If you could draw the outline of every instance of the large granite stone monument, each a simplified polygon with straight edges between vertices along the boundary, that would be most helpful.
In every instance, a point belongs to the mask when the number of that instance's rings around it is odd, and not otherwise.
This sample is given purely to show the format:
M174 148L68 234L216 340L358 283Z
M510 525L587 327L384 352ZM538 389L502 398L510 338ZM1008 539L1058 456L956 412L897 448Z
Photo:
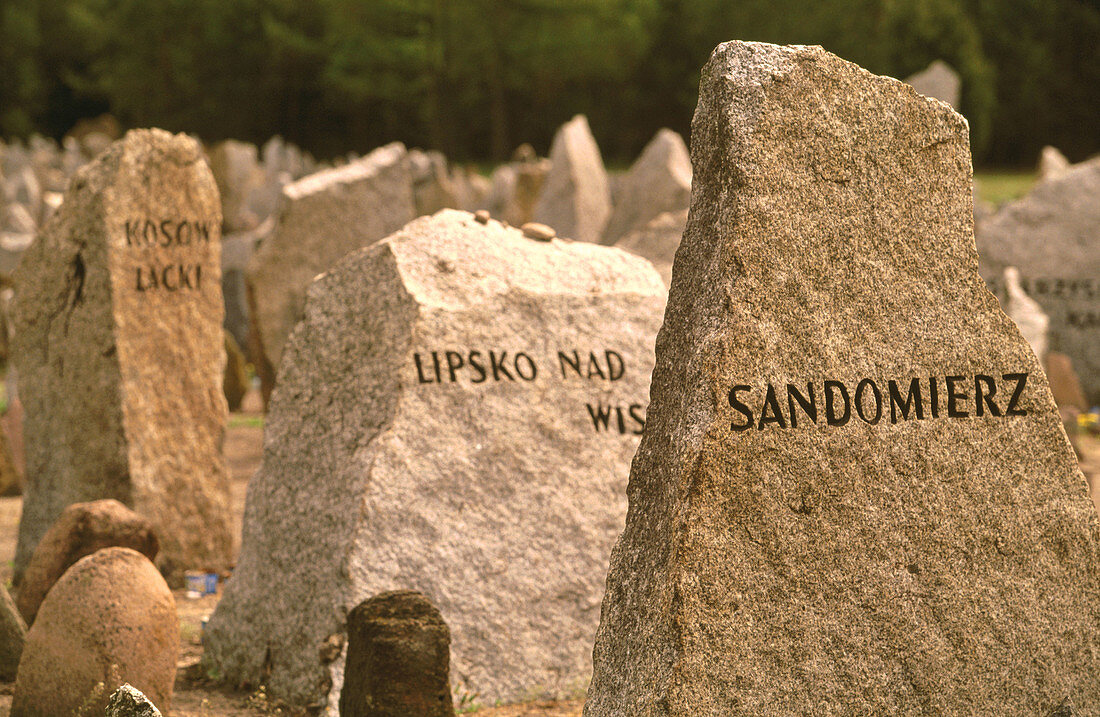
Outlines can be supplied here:
M110 497L124 503L152 522L161 544L160 567L173 577L188 568L223 570L231 564L234 546L227 474L222 453L227 411L221 385L224 362L220 273L220 204L215 184L196 141L159 130L135 130L76 173L60 209L24 255L16 274L15 357L25 418L27 467L25 495L15 565L17 582L40 538L68 505Z
M384 241L353 253L311 284L303 316L287 345L265 430L264 464L249 484L240 561L205 632L205 663L233 683L258 683L263 675L271 697L335 710L341 686L347 613L363 600L387 590L417 590L435 604L451 629L454 689L481 704L573 694L586 686L609 552L625 516L625 480L645 419L655 337L662 318L665 288L651 264L622 250L582 242L533 240L494 221L482 225L470 213L448 210L412 222Z
M1100 710L1100 574L1096 571L1100 525L1036 357L979 277L972 230L971 170L966 121L944 104L924 98L899 81L873 75L818 48L733 42L720 45L704 68L692 132L694 179L690 218L676 261L665 322L658 337L650 419L631 470L627 527L613 551L585 717L930 714L1049 715L1066 703L1079 715Z

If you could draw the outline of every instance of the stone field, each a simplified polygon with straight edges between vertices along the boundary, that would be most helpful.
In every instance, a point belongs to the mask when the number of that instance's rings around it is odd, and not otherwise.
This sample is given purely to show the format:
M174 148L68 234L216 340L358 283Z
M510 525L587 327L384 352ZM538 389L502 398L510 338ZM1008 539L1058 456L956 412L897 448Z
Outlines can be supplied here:
M1100 715L1100 307L1100 158L1073 163L1051 146L1014 191L986 193L975 181L960 76L940 59L904 82L870 72L819 47L732 41L717 46L703 68L690 138L662 128L622 171L608 171L586 115L560 125L544 157L526 145L484 174L400 141L322 163L277 136L261 146L102 123L102 133L0 144L0 715L303 715L391 717L660 717L790 714Z
M233 691L211 684L196 667L203 653L200 637L203 620L210 617L221 595L211 595L196 599L187 599L185 590L173 590L179 614L179 632L181 647L178 660L172 714L178 717L249 717L263 715L296 715L300 712L280 706L257 691ZM230 474L231 504L235 523L238 527L244 512L244 496L249 478L261 466L262 428L255 423L262 413L256 412L235 414L227 431L224 455ZM537 701L516 705L481 709L477 713L491 717L579 717L583 703L580 699L556 701ZM6 538L0 545L0 580L9 582L22 500L18 497L0 498L0 535ZM0 717L10 714L12 686L0 684ZM253 393L247 402L258 407L260 401L258 393Z
M231 691L208 683L194 667L203 654L200 639L202 620L208 618L217 604L219 596L213 595L191 600L183 589L174 591L179 614L181 643L172 713L178 717L252 717L277 714L294 715L293 711L275 706L256 692ZM244 495L249 477L260 467L263 429L242 420L232 421L227 433L225 456L230 472L233 512L238 525L244 511ZM477 714L489 717L580 717L584 700L541 701L479 710ZM10 580L10 566L15 554L15 540L21 504L20 497L0 498L0 535L7 538L0 543L0 580ZM1090 483L1100 482L1100 440L1084 432L1074 435L1074 442L1081 455L1081 467ZM0 685L0 717L5 717L10 711L12 685ZM255 419L260 413L236 414L239 419ZM255 404L259 404L259 395L253 394L250 398Z

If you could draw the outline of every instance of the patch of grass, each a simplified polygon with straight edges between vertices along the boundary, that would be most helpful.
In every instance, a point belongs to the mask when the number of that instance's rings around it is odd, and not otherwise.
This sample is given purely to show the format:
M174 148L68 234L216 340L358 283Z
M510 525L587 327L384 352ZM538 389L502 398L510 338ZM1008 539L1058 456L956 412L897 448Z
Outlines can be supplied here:
M460 688L452 688L458 698L456 709L457 714L471 714L480 710L483 706L475 700L479 697L479 693L469 693Z
M975 171L975 181L978 197L982 200L998 205L1019 198L1028 192L1036 181L1036 175L1034 171L1029 170L1023 171Z
M262 428L264 425L264 416L233 414L230 415L228 425L233 428L242 427L251 427Z

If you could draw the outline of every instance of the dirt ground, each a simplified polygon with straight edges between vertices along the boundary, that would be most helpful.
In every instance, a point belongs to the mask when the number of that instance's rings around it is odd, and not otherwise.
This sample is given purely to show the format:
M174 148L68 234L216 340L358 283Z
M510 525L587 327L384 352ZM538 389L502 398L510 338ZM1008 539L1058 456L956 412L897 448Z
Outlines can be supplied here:
M188 599L184 590L174 591L180 620L181 644L174 695L168 717L251 717L259 715L281 715L292 717L301 714L272 703L262 691L247 693L221 689L206 682L197 666L202 654L202 623L214 610L219 596L207 596L197 600ZM231 481L231 495L236 523L236 534L239 536L248 480L259 467L262 454L262 430L257 396L251 395L245 400L244 413L232 414L225 442L225 454ZM22 502L19 497L0 498L0 581L10 582ZM560 702L541 702L477 710L478 717L581 717L583 700ZM10 711L12 684L0 683L0 717L7 717Z

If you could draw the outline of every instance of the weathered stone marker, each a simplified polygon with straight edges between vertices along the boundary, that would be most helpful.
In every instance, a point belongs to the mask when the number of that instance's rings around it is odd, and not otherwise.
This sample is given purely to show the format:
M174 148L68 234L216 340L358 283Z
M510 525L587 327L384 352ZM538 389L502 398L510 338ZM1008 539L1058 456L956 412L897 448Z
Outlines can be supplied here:
M220 274L220 205L215 184L195 140L158 130L134 130L76 174L61 208L25 254L16 275L15 356L25 417L27 477L15 568L17 580L41 537L69 504L106 498L118 499L152 522L161 542L161 567L171 575L190 567L222 569L231 564L233 545L227 473L221 451L226 421L226 403L222 392L223 346Z
M672 130L662 128L651 140L626 174L621 177L614 208L603 234L602 243L613 245L633 230L639 230L664 212L677 213L688 210L691 185L691 164L687 148L681 136Z
M553 140L550 156L551 166L541 190L533 215L534 221L554 227L559 236L590 242L599 242L611 213L611 200L608 179L599 149L585 116L579 114L559 128Z
M1005 267L1014 266L1018 269L1022 289L1040 305L1049 318L1049 349L1071 356L1091 405L1100 404L1100 292L1100 157L1072 166L1036 184L1029 194L1004 206L993 216L983 220L977 239L981 273L1001 300L1008 301L1007 288L1002 278Z
M733 42L719 46L704 69L693 127L694 198L657 347L650 420L630 473L628 526L613 551L585 716L818 714L1049 714L1067 697L1085 715L1100 709L1098 522L1036 357L979 278L972 228L968 131L963 118L891 78L877 77L818 48Z
M12 717L36 717L40 715L71 715L83 708L85 714L103 714L113 691L123 683L130 683L168 712L173 691L180 638L179 618L171 591L152 563L136 551L122 547L109 547L84 557L68 570L46 596L37 619L28 632L15 684L11 713Z
M369 598L348 614L348 643L343 686L339 701L339 717L451 717L455 714L449 679L450 637L448 627L437 609L421 594L414 591L392 591Z
M415 221L383 241L352 254L310 285L304 314L286 349L265 431L264 463L249 485L240 561L205 632L205 662L232 682L258 682L268 665L268 694L296 704L336 703L343 673L338 645L346 627L346 613L368 597L390 590L417 590L439 608L452 633L452 674L458 688L485 704L547 695L566 696L585 686L611 546L625 516L625 480L645 419L654 338L662 318L665 288L651 264L624 251L582 242L531 239L494 221L483 225L467 212L448 210Z
M288 335L300 317L307 287L316 275L328 269L348 253L378 240L397 230L416 216L410 175L404 145L391 143L348 165L314 174L285 186L273 233L262 241L252 256L247 273L247 280L253 293L252 320L261 339L263 352L273 367L278 367Z

